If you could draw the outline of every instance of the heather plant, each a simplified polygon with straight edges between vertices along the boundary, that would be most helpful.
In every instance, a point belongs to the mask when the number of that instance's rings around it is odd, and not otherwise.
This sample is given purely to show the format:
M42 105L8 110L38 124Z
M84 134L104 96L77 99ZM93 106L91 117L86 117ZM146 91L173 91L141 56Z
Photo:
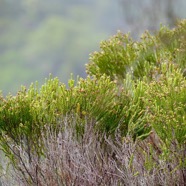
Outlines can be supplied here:
M177 27L171 30L163 26L153 37L148 31L144 33L139 41L133 41L129 34L123 34L119 32L108 40L100 43L100 51L92 53L87 68L88 77L84 79L78 77L76 81L72 76L67 85L60 82L58 78L49 77L40 89L37 83L33 84L27 89L23 86L16 96L9 95L5 98L0 96L0 146L5 155L5 160L10 167L8 175L3 174L4 184L12 176L12 185L141 185L184 185L186 181L186 92L186 81L184 73L185 63L185 47L186 21L182 20Z
M124 34L119 32L108 40L100 43L100 52L95 52L90 55L90 61L87 65L87 73L91 75L95 75L98 77L104 74L108 75L113 79L119 82L124 80L127 73L131 74L134 80L144 79L151 80L155 77L157 78L160 71L159 67L160 67L162 62L166 61L169 63L173 63L183 72L186 64L185 59L185 45L186 19L179 22L177 27L171 30L165 26L161 26L160 30L153 36L147 31L142 35L140 41L133 41L129 34Z
M119 88L127 91L133 99L135 97L135 93L140 87L141 90L136 99L139 104L144 106L141 109L147 117L141 125L139 124L140 120L138 118L132 128L137 126L138 132L142 132L140 138L143 139L143 136L147 136L153 150L150 154L155 161L149 161L146 152L144 145L142 148L146 154L147 167L157 167L161 164L156 162L159 159L166 161L170 163L169 171L172 173L179 172L181 183L186 182L185 159L186 159L185 148L185 137L186 133L185 128L185 110L186 106L185 93L185 77L184 73L185 63L185 48L186 21L184 20L179 23L177 27L171 30L162 26L158 32L153 36L146 32L142 36L140 41L133 41L128 34L124 35L120 32L116 35L112 37L107 41L100 44L100 52L93 53L90 57L90 62L87 66L87 74L95 75L99 78L100 74L106 74L116 81ZM145 132L146 126L151 127L151 131ZM132 112L132 116L131 118L135 116L135 112ZM122 68L122 72L117 70ZM154 154L159 154L156 158Z
M162 142L157 145L161 153L159 157L165 160L170 162L175 161L173 157L176 157L176 162L174 162L175 167L179 166L183 168L183 174L185 177L186 156L185 152L186 146L185 141L186 143L186 122L185 118L186 112L186 80L183 76L179 69L175 69L173 64L168 67L167 68L167 64L162 64L162 73L158 81L154 81L150 83L147 95L148 96L147 103L149 110L149 121L152 127L157 134L159 139Z

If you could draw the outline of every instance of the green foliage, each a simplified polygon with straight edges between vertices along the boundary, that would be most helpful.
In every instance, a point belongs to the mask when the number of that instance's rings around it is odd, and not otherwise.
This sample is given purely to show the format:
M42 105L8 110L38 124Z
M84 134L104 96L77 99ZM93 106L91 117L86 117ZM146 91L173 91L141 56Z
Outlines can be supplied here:
M93 75L100 76L103 74L105 74L111 77L111 79L115 79L116 77L120 78L124 78L126 74L127 70L127 69L135 57L135 49L133 46L132 40L129 37L129 35L124 35L120 32L118 32L118 34L114 36L107 41L103 41L100 43L100 47L101 51L99 52L95 52L91 55L90 59L90 63L87 66L87 70L90 75Z
M186 111L186 87L185 75L184 75L186 63L185 52L186 47L185 43L186 29L186 20L183 20L178 23L177 27L171 30L166 27L161 27L154 37L147 32L143 34L140 41L133 41L130 37L119 32L107 41L101 42L100 47L100 51L92 53L90 57L90 62L87 66L87 74L94 75L98 78L104 74L106 75L116 82L119 89L127 93L132 107L128 107L127 114L123 113L125 125L124 126L128 128L122 128L126 133L132 135L135 140L137 135L139 139L144 139L153 133L157 134L160 141L157 148L155 139L151 138L153 145L162 152L161 157L169 160L173 157L169 155L173 153L176 157L180 156L174 151L180 151L177 149L181 149L180 162L185 165L184 155L184 151L186 140L186 123L185 119Z
M90 58L90 62L87 66L87 71L93 78L87 77L87 79L78 78L76 86L73 79L69 80L69 89L56 78L47 80L40 90L32 84L27 92L24 88L15 96L9 96L5 99L2 98L1 115L1 130L6 131L13 139L17 139L17 136L22 136L22 131L26 135L35 133L41 126L47 123L54 124L65 114L74 113L79 115L80 119L87 117L94 118L97 122L96 128L100 131L105 131L109 134L113 134L118 127L124 136L128 134L132 135L134 139L147 137L151 131L151 127L157 129L157 133L161 136L163 133L152 121L160 124L158 118L165 122L168 120L175 115L182 115L178 122L181 123L176 131L176 135L180 142L184 141L184 130L180 130L183 134L180 136L178 131L185 125L183 117L184 109L184 78L181 73L183 65L183 60L179 58L179 61L175 56L175 51L180 51L184 50L184 44L185 40L178 40L177 44L174 38L184 38L185 24L183 20L174 30L168 30L168 28L161 28L155 37L146 32L141 38L140 42L134 42L128 35L125 35L120 32L107 41L101 42L100 47L100 52L93 53ZM157 121L149 119L149 113L153 112L158 114L157 109L163 110L159 117L155 117ZM166 96L164 101L157 97L163 93L163 90L167 95L170 90L170 102ZM166 120L162 115L168 112L167 107L174 108L179 110L171 112L170 117L166 114ZM170 44L166 44L166 38L171 37L173 43L170 49ZM180 91L180 93L172 92L174 90ZM153 96L153 101L148 100ZM157 106L155 111L153 104ZM172 133L168 134L172 139ZM176 86L172 81L177 83ZM179 85L182 81L182 86ZM166 133L169 130L165 129ZM173 126L167 125L171 128ZM173 62L173 59L177 60Z
M65 130L64 126L58 127L67 115L70 123L76 118L75 129L75 136L77 140L81 142L86 131L87 127L92 127L95 133L103 140L103 136L110 137L114 140L119 133L120 139L118 144L126 142L127 136L130 136L133 140L134 144L148 142L148 146L142 145L137 148L139 155L143 157L144 166L149 172L154 168L161 167L161 162L154 160L159 159L173 163L173 167L177 164L175 170L180 167L185 167L186 123L186 79L183 73L185 66L185 48L186 20L179 23L178 27L172 30L162 27L156 35L152 36L147 32L142 36L140 41L133 41L128 35L124 35L120 32L107 41L101 42L100 47L100 52L94 52L90 58L90 62L87 66L87 72L91 75L84 79L78 77L76 81L72 77L68 82L68 86L60 82L58 78L52 78L51 76L39 90L38 84L32 84L27 91L23 86L16 96L9 95L4 99L1 95L0 102L0 142L2 148L12 162L16 164L16 157L14 152L11 148L11 144L25 147L28 154L35 153L39 157L44 156L43 152L45 147L42 141L42 137L47 134L46 126L57 133L61 130ZM131 168L134 161L132 156L129 163ZM94 123L94 126L86 126L91 124ZM86 120L95 121L89 123ZM135 168L135 173L139 172Z
M186 27L185 29L186 21L182 20L175 29L171 30L166 27L161 27L160 31L154 36L150 35L147 31L143 34L140 41L134 41L130 38L129 34L123 34L119 31L116 36L111 37L108 41L101 42L100 47L100 52L95 52L91 54L90 58L90 62L87 66L87 73L91 75L101 76L103 73L109 76L113 79L120 80L126 77L126 72L132 75L134 79L142 79L144 78L150 80L157 77L160 72L161 63L166 61L169 63L175 63L177 68L181 68L182 72L185 67L185 47L186 49L185 42Z
M165 71L161 75L160 79L149 84L149 88L147 93L148 99L147 99L150 112L150 120L154 128L157 132L159 137L166 143L171 143L175 140L180 145L185 143L186 139L186 118L185 120L186 112L186 80L183 76L180 70L175 70L175 66L171 64L168 68L166 64L162 64L163 67L162 71Z

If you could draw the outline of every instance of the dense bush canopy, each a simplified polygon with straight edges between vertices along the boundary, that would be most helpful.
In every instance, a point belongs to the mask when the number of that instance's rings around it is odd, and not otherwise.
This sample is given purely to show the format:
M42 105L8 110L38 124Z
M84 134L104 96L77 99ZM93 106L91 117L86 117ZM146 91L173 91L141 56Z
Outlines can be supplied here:
M85 144L85 136L91 139L95 139L94 143L99 144L100 151L104 149L104 154L94 156L109 165L109 157L117 166L118 176L114 177L114 174L108 178L110 184L116 185L129 183L128 177L124 177L119 173L127 169L134 178L133 183L138 185L143 183L147 184L150 179L154 185L167 185L170 180L174 183L182 184L186 182L186 90L186 79L185 75L186 59L186 20L181 20L175 29L170 30L166 27L161 27L159 31L153 36L146 31L139 41L133 41L129 34L123 34L119 32L108 40L100 42L100 51L90 54L90 61L86 67L89 75L86 79L80 78L76 80L72 77L69 81L67 86L59 81L59 79L50 77L39 90L37 83L31 85L28 90L24 87L14 96L9 95L5 98L1 96L0 101L0 140L1 148L8 157L11 164L17 170L28 185L39 184L43 185L41 174L47 176L41 171L39 174L36 166L35 172L30 171L29 167L37 156L39 166L43 159L48 159L47 152L53 152L46 143L47 139L53 140L57 140L60 134L72 132L71 140L75 143L82 144L83 149L90 147L92 143ZM127 148L134 148L128 155L128 165L120 160L124 155L119 151L127 144L131 144ZM73 170L68 174L75 184L91 185L90 181L87 176L85 182L76 175L77 179L73 178ZM62 183L67 185L73 183L63 177L62 178L58 175ZM103 176L101 181L96 177L94 181L100 181L103 185L107 182ZM63 163L56 166L57 171L63 169ZM28 161L27 163L23 161L23 153L27 157ZM144 175L148 176L147 180L140 181ZM97 176L102 175L100 167ZM163 181L156 175L163 175ZM81 165L86 160L79 159ZM87 165L80 169L84 172ZM111 151L116 155L114 157L110 155ZM48 184L55 183L50 181L46 179ZM134 163L141 161L139 165ZM87 153L91 153L91 148ZM53 172L52 175L57 173Z

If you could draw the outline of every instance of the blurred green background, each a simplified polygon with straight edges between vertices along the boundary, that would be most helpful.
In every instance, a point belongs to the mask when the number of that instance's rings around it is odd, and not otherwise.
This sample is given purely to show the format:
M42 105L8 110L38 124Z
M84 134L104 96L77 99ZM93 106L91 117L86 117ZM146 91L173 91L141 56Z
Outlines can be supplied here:
M10 92L14 94L19 90L21 85L29 87L31 82L39 81L39 86L43 83L45 79L51 72L53 76L58 76L62 82L66 83L72 72L76 78L76 74L86 78L85 67L85 63L88 63L89 53L99 49L99 45L100 41L105 39L114 34L119 30L123 32L130 32L133 37L137 39L142 32L147 29L153 31L159 28L160 23L174 26L178 18L184 18L186 15L186 1L182 0L175 1L171 0L100 0L23 0L0 0L0 88L5 96Z

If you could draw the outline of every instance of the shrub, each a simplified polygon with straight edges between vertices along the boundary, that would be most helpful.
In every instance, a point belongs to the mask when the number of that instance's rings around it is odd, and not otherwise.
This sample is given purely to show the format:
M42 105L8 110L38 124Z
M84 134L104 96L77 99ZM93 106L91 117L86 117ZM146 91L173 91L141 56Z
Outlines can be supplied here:
M186 122L185 118L186 112L186 81L184 73L185 63L185 49L186 21L182 20L174 30L163 27L153 36L147 32L142 36L140 41L133 41L128 34L126 35L119 32L108 40L100 43L100 52L94 52L90 57L90 62L87 66L87 72L90 76L85 79L79 77L76 82L72 77L67 86L63 84L56 78L50 77L39 90L37 83L32 84L28 90L24 87L14 96L9 95L5 98L0 97L0 142L1 148L8 159L5 158L11 166L9 173L15 181L11 184L26 185L143 185L183 185L186 181Z

